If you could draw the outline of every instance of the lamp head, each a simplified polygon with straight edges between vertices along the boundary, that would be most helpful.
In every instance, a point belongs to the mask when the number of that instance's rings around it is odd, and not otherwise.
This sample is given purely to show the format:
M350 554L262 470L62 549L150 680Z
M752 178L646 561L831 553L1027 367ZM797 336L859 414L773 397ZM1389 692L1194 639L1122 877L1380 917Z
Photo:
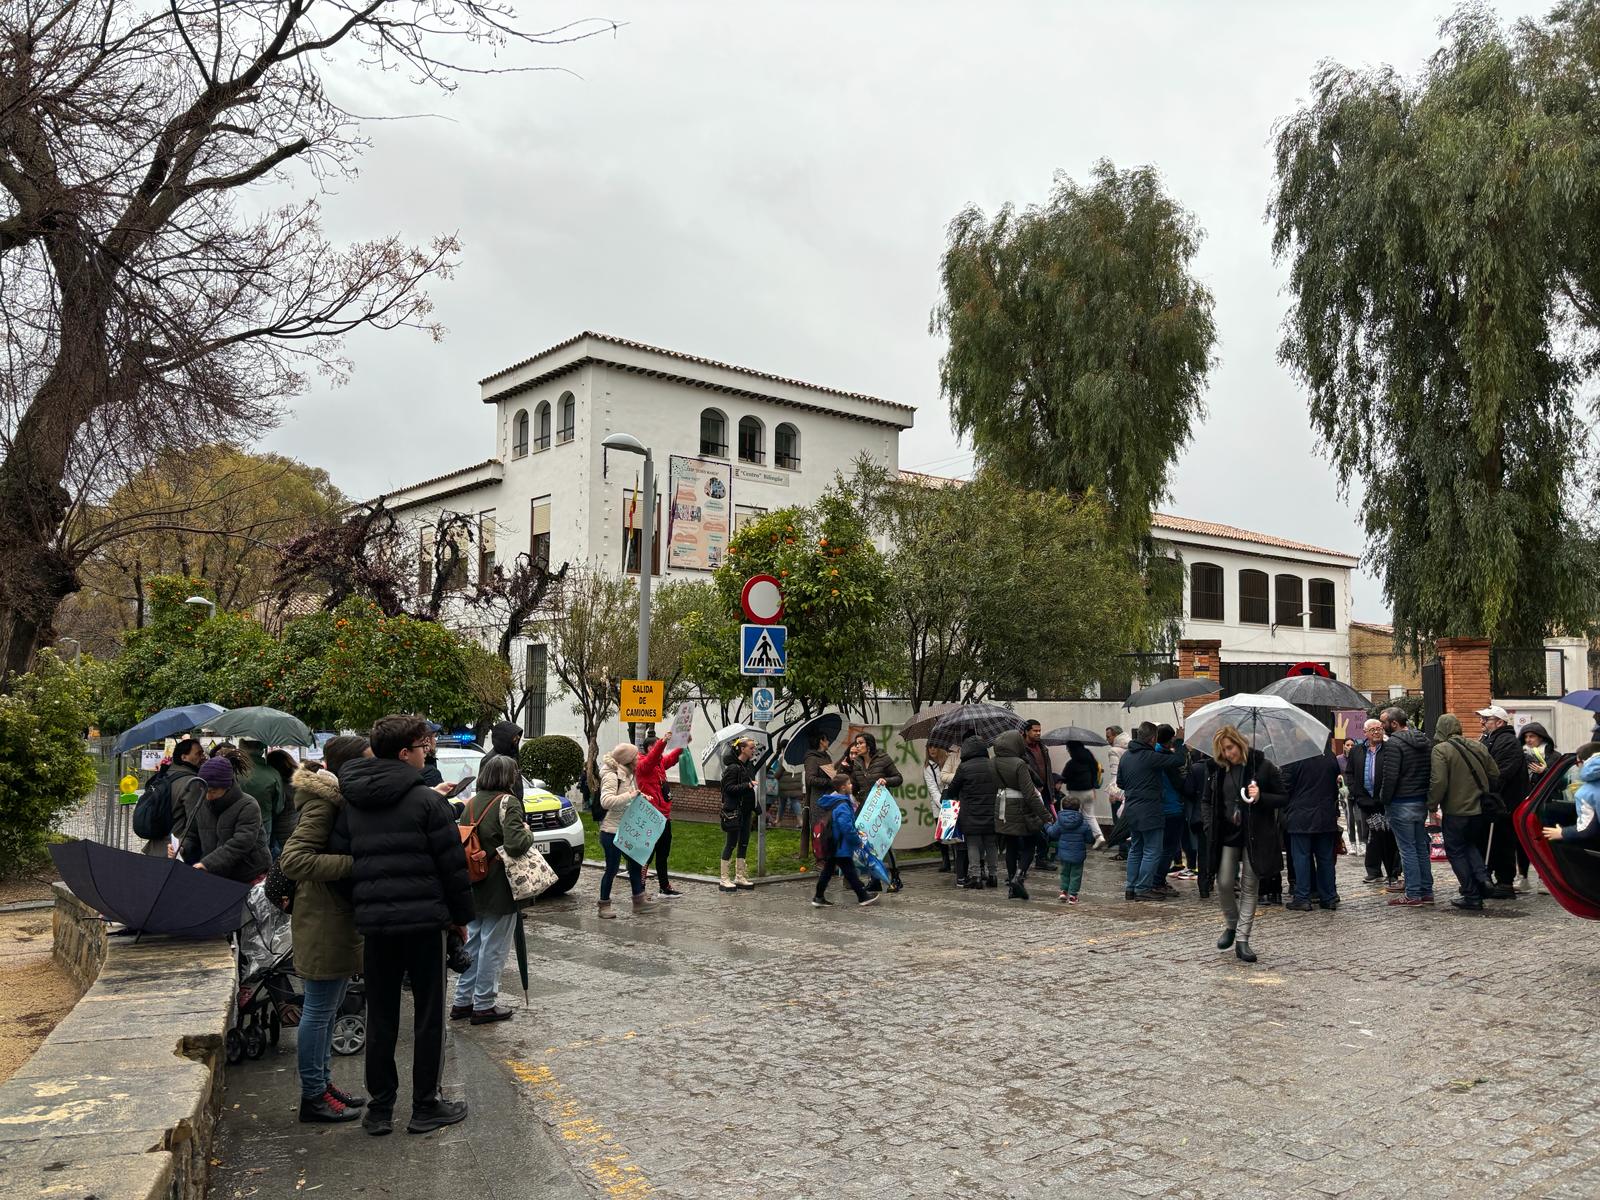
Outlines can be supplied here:
M642 455L648 454L648 450L639 439L630 434L619 432L608 435L601 443L604 448L627 452Z

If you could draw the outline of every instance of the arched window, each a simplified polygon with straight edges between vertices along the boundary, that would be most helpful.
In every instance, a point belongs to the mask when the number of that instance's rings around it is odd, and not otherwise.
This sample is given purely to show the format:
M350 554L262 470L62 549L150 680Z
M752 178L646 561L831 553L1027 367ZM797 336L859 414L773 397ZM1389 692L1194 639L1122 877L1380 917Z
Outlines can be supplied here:
M549 401L544 401L539 404L536 410L536 432L534 444L534 450L541 451L548 449L551 444L551 429L552 425L551 408Z
M728 452L727 435L727 418L722 412L714 408L709 408L702 411L700 419L700 454L704 456L726 457Z
M738 428L738 456L741 461L760 464L765 461L764 428L760 420L751 416L746 416L740 420Z
M1190 570L1190 614L1192 619L1220 621L1224 619L1224 573L1222 567L1209 563L1194 563Z
M1274 586L1274 624L1278 626L1292 625L1298 627L1304 627L1303 581L1298 575L1280 574L1275 577Z
M800 436L796 427L789 423L780 423L775 430L774 457L776 467L790 470L800 470Z
M557 435L559 443L567 443L573 441L575 436L576 401L572 391L562 393L558 403L558 431Z
M526 455L529 449L529 415L526 409L517 412L513 420L513 456L519 458Z
M1315 578L1309 581L1309 605L1310 627L1314 629L1331 630L1336 629L1336 591L1334 583L1329 579Z
M1265 625L1270 624L1269 581L1267 574L1258 570L1247 569L1239 571L1239 621L1243 623Z

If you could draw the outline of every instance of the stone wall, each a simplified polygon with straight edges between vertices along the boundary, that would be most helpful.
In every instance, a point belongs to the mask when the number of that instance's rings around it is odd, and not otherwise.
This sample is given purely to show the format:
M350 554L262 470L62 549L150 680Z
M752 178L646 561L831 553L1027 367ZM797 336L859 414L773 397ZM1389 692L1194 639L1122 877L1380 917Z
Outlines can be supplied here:
M69 972L88 985L81 999L21 1069L0 1088L0 1197L56 1196L102 1200L204 1200L207 1162L223 1092L224 1040L233 1016L236 987L235 955L227 942L158 938L105 938L103 924L58 883L55 954Z

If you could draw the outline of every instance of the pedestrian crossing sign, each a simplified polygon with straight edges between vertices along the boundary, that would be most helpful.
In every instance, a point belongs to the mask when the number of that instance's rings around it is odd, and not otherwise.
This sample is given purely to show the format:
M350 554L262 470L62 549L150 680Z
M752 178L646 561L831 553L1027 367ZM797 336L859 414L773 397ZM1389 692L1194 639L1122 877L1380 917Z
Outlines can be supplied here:
M741 674L748 676L780 676L786 673L786 627L781 625L743 624L741 628Z

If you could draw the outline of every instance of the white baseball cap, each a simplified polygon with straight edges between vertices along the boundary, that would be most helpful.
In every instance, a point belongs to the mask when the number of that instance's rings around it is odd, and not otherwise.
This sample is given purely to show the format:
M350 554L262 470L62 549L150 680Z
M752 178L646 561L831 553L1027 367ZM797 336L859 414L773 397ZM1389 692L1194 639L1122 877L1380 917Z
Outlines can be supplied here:
M1477 715L1484 718L1497 718L1503 721L1510 722L1512 718L1510 713L1503 707L1498 705L1492 705L1484 710L1477 710Z

